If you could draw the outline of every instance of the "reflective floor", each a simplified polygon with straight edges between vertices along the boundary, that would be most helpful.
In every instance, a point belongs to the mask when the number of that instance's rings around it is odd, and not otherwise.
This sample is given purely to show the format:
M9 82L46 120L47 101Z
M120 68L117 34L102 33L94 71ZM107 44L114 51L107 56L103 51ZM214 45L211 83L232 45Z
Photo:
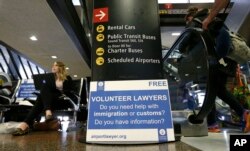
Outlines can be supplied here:
M235 128L226 129L222 129L222 133L208 133L208 136L198 137L181 137L181 140L173 142L157 144L130 145L110 145L92 144L88 144L82 141L87 132L83 128L73 131L67 132L68 123L63 123L62 131L49 131L31 132L27 135L23 136L13 136L10 134L0 134L0 151L202 151L229 151L229 139L231 134L237 134L244 135L239 129Z
M229 150L229 134L233 134L240 133L240 131L236 129L225 129L220 133L209 133L209 135L204 137L182 137L180 141L159 144L137 145L111 145L89 144L83 143L78 140L85 136L85 132L82 130L67 132L64 130L60 131L42 132L32 132L27 135L23 136L15 136L15 137L10 134L0 134L0 143L1 141L0 150L3 151L79 151L139 151L201 151L199 150L208 151L225 151Z
M230 150L229 146L230 148L229 140L230 142L230 135L249 135L250 133L242 133L240 129L238 128L223 128L221 133L208 133L208 136L204 137L182 137L182 139L181 141L192 146L202 150L205 151L228 151Z
M198 151L200 150L180 141L176 142L166 143L161 144L139 145L104 145L90 144L82 143L77 140L85 133L81 131L68 132L64 131L52 132L32 132L27 135L23 136L15 136L15 137L10 134L0 134L0 143L1 141L0 150L3 151L169 151Z

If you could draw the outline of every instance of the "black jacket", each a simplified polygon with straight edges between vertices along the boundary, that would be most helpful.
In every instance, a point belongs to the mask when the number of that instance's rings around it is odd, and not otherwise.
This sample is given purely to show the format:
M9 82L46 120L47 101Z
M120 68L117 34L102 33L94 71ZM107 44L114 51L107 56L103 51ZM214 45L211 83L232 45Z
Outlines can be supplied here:
M73 81L71 77L69 76L67 76L67 81L66 79L63 83L63 91L65 92L69 91L69 92L73 90L75 90L75 88L73 86Z
M63 89L62 93L65 93L70 92L75 90L73 83L73 81L71 77L69 76L67 76L67 78L63 83ZM55 80L52 84L51 82L49 83L45 83L42 88L41 91L50 91L56 93L56 92L60 92L56 87L56 85Z

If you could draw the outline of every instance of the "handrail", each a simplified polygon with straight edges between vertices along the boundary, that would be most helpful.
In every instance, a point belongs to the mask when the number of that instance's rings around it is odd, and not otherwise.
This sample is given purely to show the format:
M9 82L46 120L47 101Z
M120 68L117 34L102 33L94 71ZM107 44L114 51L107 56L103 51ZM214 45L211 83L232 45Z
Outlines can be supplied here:
M210 101L211 98L213 98L215 93L210 93L213 91L209 84L211 71L210 66L210 59L214 54L215 50L213 41L208 32L203 30L199 28L187 28L177 39L169 50L163 58L163 62L165 62L173 51L174 51L178 44L179 44L186 34L191 33L192 33L199 37L202 41L204 45L205 49L205 53L207 64L208 74L207 83L206 81L207 85L204 101L202 106L199 112L194 114L189 120L193 123L199 123L200 121L202 122L207 115L208 115L212 108L214 104L214 101Z

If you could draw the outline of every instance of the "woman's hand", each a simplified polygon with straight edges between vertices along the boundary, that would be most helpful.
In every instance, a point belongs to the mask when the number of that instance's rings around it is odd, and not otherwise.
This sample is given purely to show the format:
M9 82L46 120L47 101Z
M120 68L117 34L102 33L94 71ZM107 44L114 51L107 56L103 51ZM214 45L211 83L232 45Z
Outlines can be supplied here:
M209 29L208 28L209 23L211 22L209 18L206 18L202 23L202 28L205 30Z

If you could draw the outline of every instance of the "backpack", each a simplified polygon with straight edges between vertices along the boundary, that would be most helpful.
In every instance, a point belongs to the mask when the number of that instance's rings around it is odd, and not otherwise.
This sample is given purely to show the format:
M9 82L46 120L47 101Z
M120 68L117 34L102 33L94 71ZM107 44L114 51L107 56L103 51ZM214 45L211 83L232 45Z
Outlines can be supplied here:
M231 40L231 50L228 55L228 57L236 61L241 64L242 63L244 63L250 60L250 49L246 43L246 42L239 34L229 31L228 30Z
M231 41L230 51L227 57L241 64L242 63L244 63L250 60L250 49L243 37L236 33L231 31L227 28L229 30L227 30L229 34ZM223 26L223 22L222 21L218 19L218 20L216 19L211 23L209 31L211 33L216 34L216 30L217 30ZM202 21L200 19L196 18L193 19L193 20L201 24L202 24Z

